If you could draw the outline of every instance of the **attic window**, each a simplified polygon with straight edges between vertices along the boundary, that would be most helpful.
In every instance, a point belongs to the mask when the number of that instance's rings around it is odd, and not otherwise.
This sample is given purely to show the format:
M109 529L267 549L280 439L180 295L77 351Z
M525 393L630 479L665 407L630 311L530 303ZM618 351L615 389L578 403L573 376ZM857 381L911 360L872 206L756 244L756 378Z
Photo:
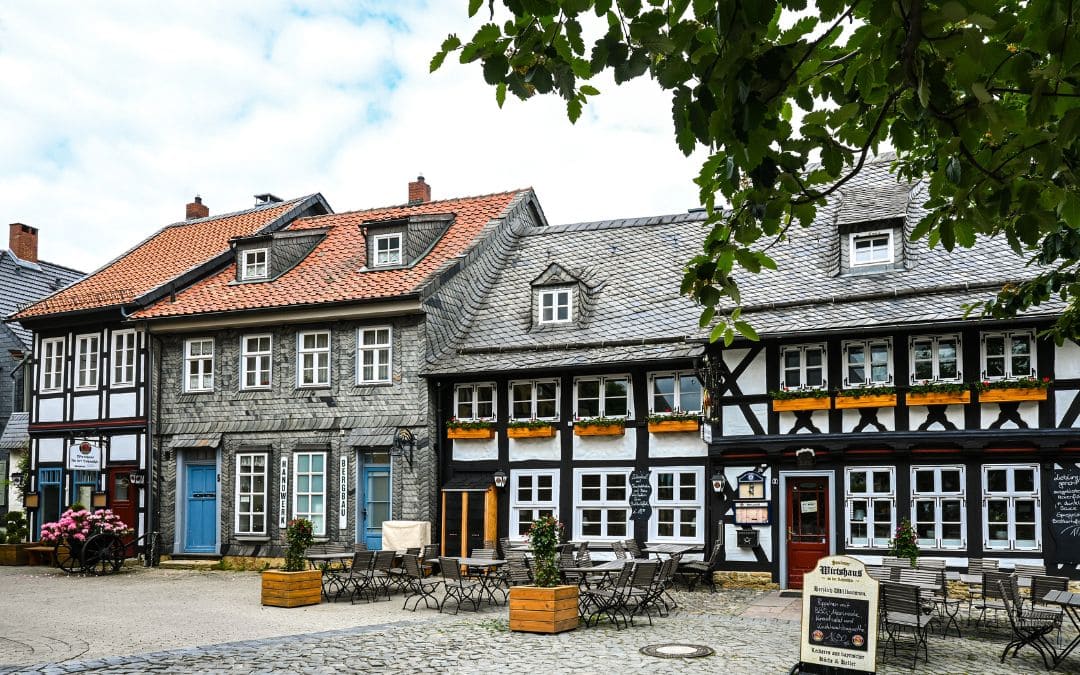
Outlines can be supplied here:
M241 280L265 279L268 275L268 267L267 263L268 255L268 249L264 248L258 249L250 249L242 252L241 275Z
M373 266L378 267L396 265L402 264L402 240L400 232L391 234L377 235L373 238L374 243L375 255L373 262Z
M553 324L570 322L573 314L572 309L572 297L570 288L558 288L541 290L539 295L540 301L539 305L540 313L539 324Z
M893 230L878 230L876 231L854 233L850 234L850 260L853 267L893 263Z

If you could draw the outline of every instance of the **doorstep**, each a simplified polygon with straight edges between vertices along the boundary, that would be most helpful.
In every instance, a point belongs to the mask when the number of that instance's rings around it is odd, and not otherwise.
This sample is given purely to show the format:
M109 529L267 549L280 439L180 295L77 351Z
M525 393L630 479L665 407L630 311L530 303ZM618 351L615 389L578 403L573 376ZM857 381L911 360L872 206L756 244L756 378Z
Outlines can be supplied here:
M792 621L801 621L801 597L782 597L779 591L774 591L764 595L756 600L739 615L749 618L769 618Z

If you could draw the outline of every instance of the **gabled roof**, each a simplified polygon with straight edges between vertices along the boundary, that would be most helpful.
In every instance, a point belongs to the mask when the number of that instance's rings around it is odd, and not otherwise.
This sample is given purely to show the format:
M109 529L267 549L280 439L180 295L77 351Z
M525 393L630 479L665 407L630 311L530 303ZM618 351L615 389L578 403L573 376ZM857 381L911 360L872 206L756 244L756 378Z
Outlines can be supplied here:
M217 273L178 293L174 299L165 299L132 315L138 319L153 319L230 312L327 304L398 297L417 293L442 270L468 251L488 224L504 215L516 201L533 194L530 189L487 195L405 205L300 219L286 228L291 231L326 228L326 237L300 262L276 279L257 283L235 283L235 261ZM454 221L430 251L412 266L382 270L364 270L367 259L366 240L362 227L366 222L405 218L416 215L454 213Z
M0 449L19 449L28 447L29 439L28 428L29 412L12 412L0 436Z
M22 320L50 315L128 305L136 302L187 273L192 272L229 249L229 239L275 229L317 204L321 211L329 211L329 207L320 195L311 195L289 201L272 203L237 212L179 222L165 227L82 280L16 313L10 318Z
M0 317L9 315L20 306L38 300L67 286L86 275L81 272L45 261L29 262L21 259L10 250L0 251ZM15 321L6 325L28 350L33 342L31 332Z

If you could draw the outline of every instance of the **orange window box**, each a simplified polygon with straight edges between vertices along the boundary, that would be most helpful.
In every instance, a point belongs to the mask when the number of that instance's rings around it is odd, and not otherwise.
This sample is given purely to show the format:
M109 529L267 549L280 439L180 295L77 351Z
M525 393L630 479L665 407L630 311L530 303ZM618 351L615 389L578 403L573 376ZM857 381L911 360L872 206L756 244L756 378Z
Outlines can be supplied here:
M650 433L694 432L700 429L700 420L660 420L662 421L649 422L647 426Z
M896 394L887 394L885 395L874 395L857 397L851 396L837 395L835 399L835 409L841 409L875 408L882 407L895 407L897 400Z
M1047 389L1041 388L1004 388L1002 389L991 389L980 393L979 398L980 402L1006 402L1029 401L1042 401L1047 399Z
M931 405L964 404L970 403L971 395L970 391L964 391L962 392L942 392L920 393L908 393L906 399L908 405Z
M452 439L457 439L488 440L495 437L495 428L447 428L447 438Z
M538 427L507 427L507 434L509 438L550 438L556 436L556 430L554 425L546 425Z
M786 399L776 399L772 400L772 408L774 412L784 412L810 410L828 410L831 406L831 398L827 396L825 397L809 397Z
M625 427L621 425L604 425L574 424L574 434L577 436L622 436L625 432Z

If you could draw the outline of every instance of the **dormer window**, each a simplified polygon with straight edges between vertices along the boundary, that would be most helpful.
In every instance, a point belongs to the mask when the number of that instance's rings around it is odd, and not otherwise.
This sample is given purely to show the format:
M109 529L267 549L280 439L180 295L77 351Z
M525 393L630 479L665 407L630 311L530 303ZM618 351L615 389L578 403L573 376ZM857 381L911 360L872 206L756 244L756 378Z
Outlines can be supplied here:
M377 267L402 265L402 238L400 233L393 233L391 234L377 235L373 237L375 254L373 262L373 266Z
M248 249L242 252L241 265L241 280L245 281L247 280L264 279L268 276L268 248Z
M539 324L546 324L569 323L572 318L572 293L571 288L564 288L542 289L539 294L539 309L540 313Z
M850 259L852 267L886 264L893 263L893 230L878 230L878 231L850 233Z

